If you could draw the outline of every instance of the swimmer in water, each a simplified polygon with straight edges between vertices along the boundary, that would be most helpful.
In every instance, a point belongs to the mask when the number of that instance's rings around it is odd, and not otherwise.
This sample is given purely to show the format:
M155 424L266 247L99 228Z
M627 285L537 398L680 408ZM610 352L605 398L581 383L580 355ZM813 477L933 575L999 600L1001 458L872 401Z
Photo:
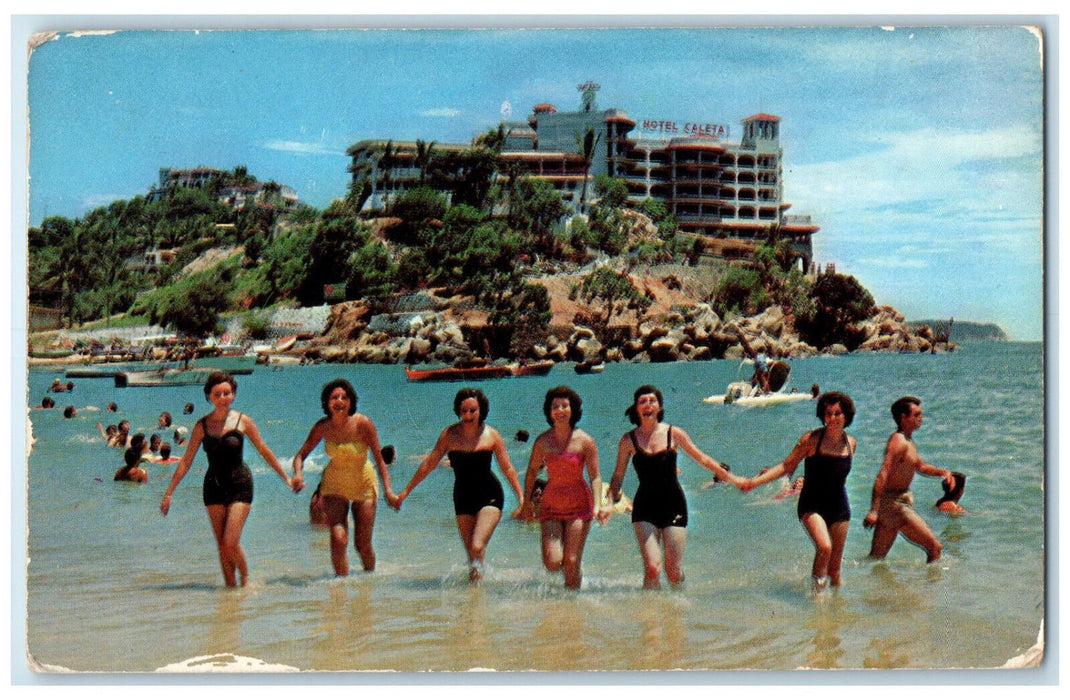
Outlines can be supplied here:
M666 575L674 588L684 582L682 563L687 534L688 512L685 497L677 477L677 448L681 449L695 461L721 479L739 487L744 483L743 479L731 473L726 466L702 452L683 429L664 423L664 403L662 393L654 386L644 385L635 390L632 405L625 411L628 418L636 427L623 435L619 442L616 466L610 484L611 505L621 499L621 488L629 461L633 461L640 482L634 497L631 519L644 564L644 588L659 588L663 561Z
M846 488L846 483L858 442L844 431L853 421L855 407L850 397L839 392L827 392L818 399L816 413L824 427L804 433L787 457L780 463L746 480L743 489L746 493L758 486L783 476L792 476L800 463L804 463L804 476L797 509L798 518L814 544L815 550L811 573L813 590L818 591L829 585L840 586L842 558L848 532L851 513Z
M231 408L236 395L237 381L230 375L219 371L209 374L204 387L204 395L214 409L195 423L188 448L180 461L160 503L161 513L166 517L172 504L172 494L188 471L203 441L208 459L208 467L204 478L203 499L217 544L218 554L226 587L246 586L248 579L247 559L239 540L251 508L253 493L253 475L243 459L244 441L248 439L264 460L294 492L300 491L302 484L287 476L277 458L264 441L252 418Z
M966 512L964 508L958 502L963 495L966 479L966 475L959 472L952 472L954 479L954 488L949 488L946 482L942 483L944 494L933 506L939 510L950 515L960 515Z
M321 440L325 442L330 461L324 470L319 489L318 505L325 511L330 529L330 548L331 560L336 576L349 576L348 547L348 517L351 510L354 518L353 541L364 571L373 571L377 562L372 537L379 494L379 477L382 481L384 494L390 507L398 509L401 501L393 492L390 474L380 444L377 429L371 418L357 411L358 397L352 385L346 379L334 379L323 386L320 401L325 416L315 423L293 461L295 480L304 485L303 462Z
M549 390L545 396L543 411L550 428L535 439L526 473L525 497L521 518L533 519L533 492L539 471L545 467L549 476L540 499L539 519L542 538L542 556L545 568L551 572L563 571L566 588L578 589L582 581L582 554L592 521L601 510L602 484L599 469L597 447L591 435L575 427L582 415L582 400L571 388L561 386Z
M114 474L113 481L128 481L140 483L147 483L148 479L148 474L146 470L140 467L140 454L138 450L134 448L128 448L124 454L124 458L125 464Z
M913 510L913 497L910 486L915 473L942 478L948 492L954 492L956 488L955 477L952 472L924 462L920 456L912 436L922 426L923 412L918 397L905 396L892 403L891 412L898 428L890 437L886 446L884 460L873 487L871 508L864 520L864 527L874 529L870 558L883 559L900 533L910 542L926 550L927 564L938 560L942 552L942 545L924 520Z
M469 578L473 583L482 579L487 547L504 509L504 493L500 483L490 470L492 457L496 458L499 468L516 494L518 505L513 517L518 517L524 506L524 500L518 476L499 431L485 423L490 403L481 390L463 387L455 396L453 410L460 420L444 429L431 452L422 462L399 497L399 505L407 498L416 486L430 474L447 454L455 476L453 498L457 526L468 556Z

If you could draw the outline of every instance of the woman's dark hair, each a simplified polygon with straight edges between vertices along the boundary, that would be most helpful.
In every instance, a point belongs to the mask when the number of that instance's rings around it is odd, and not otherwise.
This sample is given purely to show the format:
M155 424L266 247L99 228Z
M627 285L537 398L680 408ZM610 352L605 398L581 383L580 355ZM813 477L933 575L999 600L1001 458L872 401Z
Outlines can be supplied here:
M321 405L325 415L330 416L329 401L331 395L335 389L342 388L345 392L350 402L349 411L349 415L355 415L357 408L358 397L351 383L344 379L339 378L326 383L321 393Z
M851 398L847 395L840 392L833 391L824 393L819 397L816 409L816 415L824 425L825 419L825 413L828 407L835 404L839 404L844 415L845 421L844 427L850 426L853 421L855 413L855 407Z
M146 436L142 433L137 433L132 436L129 443L130 444L130 448L140 452L144 446L146 442Z
M481 390L472 388L463 388L457 392L454 399L453 406L454 413L460 417L460 409L462 402L470 398L476 398L479 408L480 423L484 423L489 412L489 401Z
M640 425L640 420L636 408L637 402L640 396L651 394L655 395L659 404L659 410L657 418L660 422L664 417L664 402L662 394L657 388L652 385L643 385L636 389L633 395L633 404L626 409L625 414L634 425Z
M163 411L160 416L161 419L163 419L163 427L169 427L172 425L173 421L171 414L167 411Z
M140 459L140 453L138 449L134 447L130 447L125 450L124 455L124 460L126 469L130 469L137 466Z
M544 401L543 408L543 412L548 424L553 425L553 421L551 417L551 407L554 399L563 398L568 399L571 411L570 421L570 425L574 427L579 422L582 417L582 400L578 394L570 388L566 386L558 386L547 391Z
M227 373L220 371L215 371L210 374L205 383L204 390L205 397L209 398L212 388L219 384L226 383L230 385L233 393L237 393L237 383L233 376Z

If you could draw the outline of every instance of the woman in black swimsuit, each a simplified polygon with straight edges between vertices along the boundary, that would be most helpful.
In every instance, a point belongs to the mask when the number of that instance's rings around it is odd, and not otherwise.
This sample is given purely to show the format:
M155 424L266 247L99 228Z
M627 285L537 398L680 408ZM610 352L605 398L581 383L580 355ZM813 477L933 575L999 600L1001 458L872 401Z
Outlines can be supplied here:
M518 517L523 504L523 497L516 470L511 462L503 439L498 431L485 423L489 408L489 402L484 394L477 389L465 388L459 391L454 400L454 412L461 420L442 431L431 453L424 459L406 487L398 496L398 508L416 486L433 471L443 457L447 455L455 474L453 496L457 525L468 555L470 580L477 581L482 578L486 547L500 519L504 504L504 493L500 483L491 471L491 457L496 457L499 468L517 495L518 505L512 516Z
M252 475L242 456L245 437L249 439L263 458L296 493L304 486L287 477L280 463L262 439L254 422L249 416L230 410L238 387L234 378L222 372L214 372L208 377L204 389L205 396L213 406L213 411L196 422L187 448L163 497L159 508L166 517L170 509L172 494L187 472L202 441L209 464L204 480L203 498L214 532L226 587L233 587L247 584L248 574L246 558L240 542L243 527L250 511L253 494Z
M782 476L791 476L800 463L804 461L804 477L797 510L798 516L815 546L812 574L813 588L818 591L828 584L838 587L841 583L841 562L849 525L850 512L845 483L858 442L844 431L852 422L856 410L850 397L840 392L828 392L819 396L816 412L824 427L804 434L786 459L760 474L745 481L743 489L747 491Z
M662 393L653 386L643 385L635 391L632 404L625 413L636 428L624 434L619 442L616 468L610 484L610 508L620 497L622 484L629 460L633 461L640 484L633 499L632 521L644 563L644 588L659 588L663 557L666 575L673 586L683 583L682 563L688 520L686 500L677 478L677 447L721 479L741 487L744 481L733 474L723 465L698 449L683 429L663 423L664 412ZM604 508L599 517L609 517Z

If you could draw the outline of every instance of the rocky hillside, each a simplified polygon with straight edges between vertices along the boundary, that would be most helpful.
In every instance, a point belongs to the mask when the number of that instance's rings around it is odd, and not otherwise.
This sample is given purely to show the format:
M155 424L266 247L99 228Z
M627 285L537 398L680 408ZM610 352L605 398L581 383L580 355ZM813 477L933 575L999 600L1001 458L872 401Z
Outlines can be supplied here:
M553 316L547 338L531 347L530 358L560 361L660 362L744 357L749 349L778 357L805 357L823 353L843 354L849 351L842 343L819 349L800 340L792 319L775 306L754 317L723 318L701 299L709 298L709 280L703 269L677 265L638 267L630 275L635 286L646 293L652 302L640 318L634 311L614 318L611 326L598 332L590 321L600 311L569 296L584 271L536 278L549 289ZM373 363L445 363L485 355L486 313L471 308L471 298L443 298L428 294L421 310L374 313L367 303L358 300L332 306L325 333L292 351L312 360ZM901 352L940 352L952 350L955 345L939 341L928 325L913 330L893 307L884 306L857 327L861 336L860 351Z

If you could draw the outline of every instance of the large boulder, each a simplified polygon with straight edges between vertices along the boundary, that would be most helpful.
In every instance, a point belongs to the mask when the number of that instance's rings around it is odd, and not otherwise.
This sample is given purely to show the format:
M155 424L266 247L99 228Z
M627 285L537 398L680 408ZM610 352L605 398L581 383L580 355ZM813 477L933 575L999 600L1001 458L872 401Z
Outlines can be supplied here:
M667 335L650 343L647 347L647 352L652 362L669 362L679 360L678 344L676 340Z
M760 331L774 338L778 338L783 332L785 325L785 316L782 309L779 305L772 305L760 314L755 320L755 324Z

